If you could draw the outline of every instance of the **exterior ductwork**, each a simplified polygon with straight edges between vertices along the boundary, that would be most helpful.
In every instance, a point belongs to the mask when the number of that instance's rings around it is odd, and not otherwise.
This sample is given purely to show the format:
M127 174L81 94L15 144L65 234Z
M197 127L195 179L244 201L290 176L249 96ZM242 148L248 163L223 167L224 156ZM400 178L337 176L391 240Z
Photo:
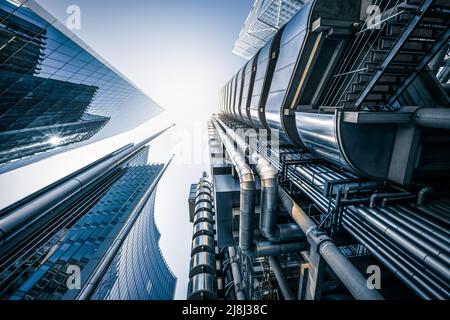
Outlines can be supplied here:
M356 299L365 300L382 300L383 298L376 290L372 290L367 287L367 281L351 262L344 256L329 237L318 232L317 226L308 216L289 196L280 186L279 191L280 198L283 205L288 212L301 229L307 235L308 241L313 249L315 248L325 260L337 276Z
M188 288L188 292L187 299L190 300L215 300L217 297L217 289L216 278L214 275L207 273L202 273L196 275L189 280Z
M208 222L200 222L194 225L194 237L196 237L200 235L205 235L214 236L214 228L212 224Z
M421 238L418 238L416 234L412 232L410 227L406 228L397 222L389 215L383 214L377 210L371 208L355 207L351 207L350 211L352 215L357 217L375 229L392 242L401 246L404 250L446 281L450 281L450 271L447 266L450 265L450 257L448 253L448 245L443 247L442 241L432 235L429 235L422 230L420 231ZM392 214L396 215L395 210Z
M205 176L201 178L196 187L195 196L195 214L193 220L193 238L191 250L191 257L189 273L190 280L188 285L187 300L213 300L218 297L219 279L217 273L217 265L220 260L217 260L214 224L214 208L212 192L212 187Z
M266 159L250 148L247 143L221 120L216 118L220 125L224 128L226 133L230 139L236 143L242 154L248 154L251 162L256 164L256 169L261 181L261 194L260 205L261 209L260 224L259 226L262 234L267 240L278 243L299 240L305 238L299 227L295 223L289 224L278 225L277 222L276 210L278 189L278 182L277 169L272 166Z
M285 300L295 300L294 295L288 283L286 278L283 273L279 260L275 257L270 257L269 260L270 265L274 273Z
M450 130L450 108L421 108L415 112L415 123L419 126L423 127L436 128Z
M236 251L234 247L229 247L228 249L231 268L233 277L234 287L234 291L236 295L236 299L239 300L245 300L246 298L245 293L242 287L242 282L241 269L237 258Z
M133 145L120 149L103 158L101 161L98 161L85 170L81 170L78 174L72 175L70 179L63 179L61 183L56 183L54 187L38 197L9 212L5 212L0 219L0 245L9 240L26 227L44 216L54 208L91 183L122 164L135 155L148 143L159 136L172 127L172 125L156 134L133 146Z
M202 252L208 252L213 253L216 251L214 250L215 246L214 240L211 236L207 235L202 235L195 237L192 242L192 250L191 254L194 255L197 253Z
M236 151L232 142L219 126L217 120L213 118L218 134L235 168L240 180L240 218L239 241L239 246L243 254L249 257L255 257L267 255L275 255L276 252L285 252L283 253L298 251L299 248L304 246L298 243L296 244L289 243L275 244L269 241L262 241L255 244L253 234L253 217L255 213L255 178L252 169L247 165L243 156L237 151Z

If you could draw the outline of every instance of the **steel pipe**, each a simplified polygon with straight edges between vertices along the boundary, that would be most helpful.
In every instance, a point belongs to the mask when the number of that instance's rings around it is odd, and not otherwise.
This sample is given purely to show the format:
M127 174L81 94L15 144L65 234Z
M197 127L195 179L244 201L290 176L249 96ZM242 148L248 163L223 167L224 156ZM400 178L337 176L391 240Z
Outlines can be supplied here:
M421 108L416 111L414 118L414 121L416 125L423 127L436 128L445 129L450 130L450 108Z
M348 290L356 299L367 300L382 300L383 298L377 290L368 289L366 280L354 265L343 255L339 249L330 238L324 235L320 235L317 231L317 226L299 206L289 196L280 186L279 189L279 196L284 207L301 229L306 234L311 247L318 251Z
M230 258L230 263L233 277L234 285L234 289L237 301L238 300L245 300L246 298L245 291L243 290L242 283L242 278L240 270L239 261L238 263L236 252L234 247L229 247L228 250Z
M391 222L387 219L381 216L377 210L369 209L360 206L348 208L350 211L372 226L382 234L395 243L399 244L402 248L408 252L426 266L438 273L442 277L447 281L450 281L450 270L448 267L450 264L450 256L442 250L435 248L434 246L424 239L419 239L408 230Z
M276 278L285 300L295 300L294 295L282 270L282 268L280 264L278 259L275 257L269 257L269 262L274 274Z
M410 256L399 247L385 239L384 237L379 235L370 226L369 228L356 216L354 216L350 210L345 210L343 221L343 225L346 230L361 243L394 274L423 299L443 299L449 296L448 290L444 289L443 286L433 279L434 274L430 274L426 275L427 272Z
M297 248L302 246L301 243L294 245L290 243L285 244L281 243L277 244L269 241L262 241L255 243L253 233L253 219L255 212L255 178L252 169L246 164L245 160L241 154L235 150L234 146L231 140L220 127L216 119L212 118L214 124L219 137L223 144L232 162L239 177L240 183L240 218L239 241L239 246L243 254L249 257L257 257L265 255L272 255L278 252L285 253L298 251ZM291 231L285 231L286 234Z
M261 213L259 225L262 235L268 240L276 243L303 239L305 238L297 224L293 224L277 225L277 214L276 209L277 201L278 175L278 170L270 164L267 160L254 150L237 134L222 121L219 119L215 119L225 130L225 132L231 140L235 142L240 150L244 155L248 154L251 162L256 164L256 169L261 181L261 200L260 198Z

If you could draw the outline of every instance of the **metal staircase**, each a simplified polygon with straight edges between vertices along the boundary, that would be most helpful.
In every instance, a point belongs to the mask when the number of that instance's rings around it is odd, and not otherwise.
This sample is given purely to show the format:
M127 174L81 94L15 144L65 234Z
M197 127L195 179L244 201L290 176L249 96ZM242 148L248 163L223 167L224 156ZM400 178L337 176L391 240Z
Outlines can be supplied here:
M364 25L358 33L355 41L346 54L344 65L335 77L335 81L332 85L331 89L338 93L337 98L329 99L324 105L342 107L348 109L360 109L366 106L374 106L378 105L391 106L438 52L447 45L450 38L450 0L407 0L400 3L400 1L385 12L381 18L378 29ZM363 48L364 54L354 54Z

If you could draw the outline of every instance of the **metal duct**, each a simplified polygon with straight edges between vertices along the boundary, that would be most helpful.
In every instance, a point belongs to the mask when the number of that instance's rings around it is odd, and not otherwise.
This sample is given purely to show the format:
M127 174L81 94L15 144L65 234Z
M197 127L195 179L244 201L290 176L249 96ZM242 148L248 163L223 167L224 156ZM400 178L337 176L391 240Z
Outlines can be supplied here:
M217 288L216 277L208 273L202 273L196 275L189 280L188 289L187 300L217 300Z
M191 257L189 273L190 280L189 281L187 297L188 300L213 300L217 299L220 280L216 273L217 265L221 261L216 259L216 247L214 237L214 211L212 193L212 188L204 175L197 185L195 204L195 214L193 220L194 227L193 230L193 238L191 250Z
M242 156L236 151L231 141L220 128L218 122L213 117L213 121L220 139L224 145L229 156L238 174L240 183L240 220L239 241L239 245L242 251L246 255L251 255L255 248L253 240L253 218L255 210L255 178L251 169L246 163Z
M301 241L281 243L274 243L270 241L257 241L255 244L255 249L251 256L258 257L277 256L294 252L298 252L303 251L308 249L310 247L306 241Z
M257 257L266 252L281 252L285 253L290 252L297 251L297 247L302 246L302 244L293 245L289 243L283 244L275 244L267 241L258 242L256 246L253 239L253 218L255 211L255 178L252 169L246 164L245 160L241 154L235 150L234 146L230 139L220 128L216 119L212 118L215 127L220 139L224 145L227 152L235 168L240 180L240 220L239 241L239 245L243 254L250 257Z
M173 125L135 145L127 148L121 148L119 154L111 153L110 157L108 156L102 161L91 167L86 170L81 170L80 173L74 176L69 180L62 182L38 197L26 202L0 219L0 245L9 240L31 223L41 218L53 209L88 185L104 175L127 161L140 151L146 144L170 129Z
M257 171L261 181L261 201L260 199L261 214L259 224L261 232L266 239L273 242L284 242L305 239L304 235L301 231L298 225L294 223L281 225L277 225L277 213L276 209L277 201L278 175L278 170L273 166L266 159L250 148L248 144L238 135L222 121L220 119L216 119L225 130L226 134L235 142L243 154L248 154L251 161L256 164L256 171Z
M211 196L212 195L206 194L202 194L198 196L197 196L196 200L196 204L198 204L202 202L205 202L212 203Z
M208 252L204 251L205 252L200 252L192 256L190 263L190 268L189 277L193 277L195 275L202 273L209 273L214 275L215 274L216 262L215 254L213 253Z
M423 264L438 274L447 281L450 281L450 269L448 268L450 264L450 255L444 250L437 248L426 239L418 237L418 235L411 232L412 231L397 224L387 217L383 215L377 210L360 206L357 207L350 207L348 210L378 231L388 239L397 244Z
M194 225L193 238L194 238L200 235L205 235L214 236L214 229L212 224L208 222L201 222Z
M194 215L193 221L194 225L200 222L205 222L214 223L214 219L212 214L210 212L206 211L201 211Z
M213 253L214 253L215 243L213 238L209 236L205 235L202 235L195 237L192 242L191 256L192 256L202 251Z
M274 274L276 278L285 300L295 300L294 295L290 287L286 278L283 273L282 268L280 264L278 259L275 257L269 257L269 262Z
M201 195L203 194L212 196L211 195L211 191L209 187L201 186L203 187L198 188L196 192L196 197Z
M307 235L308 241L320 254L335 273L336 275L355 298L361 300L384 300L377 290L372 290L367 287L367 283L365 277L356 268L340 251L330 238L325 235L320 235L317 231L317 226L309 217L289 196L280 186L279 189L279 196L284 207L305 234Z
M196 214L197 213L201 211L206 211L211 212L213 211L212 207L212 203L210 202L201 202L197 204L196 205L194 210Z

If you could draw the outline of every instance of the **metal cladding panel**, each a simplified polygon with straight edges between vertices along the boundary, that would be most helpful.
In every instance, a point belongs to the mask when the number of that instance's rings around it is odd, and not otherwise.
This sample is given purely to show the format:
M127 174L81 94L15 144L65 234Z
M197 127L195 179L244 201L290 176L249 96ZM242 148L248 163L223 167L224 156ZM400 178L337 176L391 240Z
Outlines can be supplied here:
M348 169L348 165L342 155L339 146L339 144L336 133L336 118L334 114L325 114L307 113L304 112L296 114L298 132L303 142L307 148L320 157L338 165L339 166L344 166Z
M260 51L258 57L257 66L257 70L255 76L252 98L250 104L250 113L253 123L258 126L264 126L260 118L260 108L261 96L263 93L264 80L266 76L268 69L270 58L271 49L273 41L274 40L270 40Z
M212 203L208 202L199 202L201 203L197 203L195 207L195 211L193 212L197 213L201 211L207 211L212 213L213 211L212 207Z
M314 113L298 112L296 115L296 122L299 135L304 145L317 156L338 166L370 178L381 179L386 179L388 174L397 126L391 123L348 123L343 120L342 113L332 114L320 114Z
M193 223L196 224L200 222L209 222L213 224L214 222L213 214L209 213L211 212L204 211L200 211L195 215L193 219Z
M310 1L303 7L299 11L286 26L281 37L279 54L267 100L265 112L267 122L269 127L283 131L282 115L283 111L283 103L288 92L292 76L305 39L309 22L309 17L314 1Z
M202 202L208 202L212 203L212 200L211 195L207 194L203 194L205 193L202 194L197 196L195 202L195 204L198 204Z
M236 84L236 100L234 108L234 114L236 118L236 119L240 120L241 118L240 112L240 108L242 101L243 75L244 69L242 69L237 73Z
M192 256L190 263L190 269L189 276L192 277L200 273L206 273L215 274L216 266L216 261L215 254L208 252L200 252Z
M202 273L196 275L190 279L188 286L188 290L187 299L190 300L213 300L217 299L217 285L215 276L207 273Z
M214 228L212 224L208 222L201 222L194 225L193 238L197 237L199 235L208 235L213 236L214 234Z
M233 77L232 84L232 89L233 93L232 98L231 110L230 110L232 115L235 117L236 116L235 111L236 100L237 94L237 79L239 75L239 73Z
M255 64L255 60L257 57L255 56L247 63L245 71L245 75L243 89L242 100L240 109L242 118L242 122L251 123L251 121L248 116L249 114L249 109L253 87L254 81L254 76L256 71Z
M214 239L210 236L205 235L201 235L193 239L192 243L191 254L192 256L198 253L203 251L213 253L215 252L215 243Z
M203 194L210 195L211 195L211 189L209 187L203 186L201 188L197 188L196 195L195 193L196 197L197 197Z

